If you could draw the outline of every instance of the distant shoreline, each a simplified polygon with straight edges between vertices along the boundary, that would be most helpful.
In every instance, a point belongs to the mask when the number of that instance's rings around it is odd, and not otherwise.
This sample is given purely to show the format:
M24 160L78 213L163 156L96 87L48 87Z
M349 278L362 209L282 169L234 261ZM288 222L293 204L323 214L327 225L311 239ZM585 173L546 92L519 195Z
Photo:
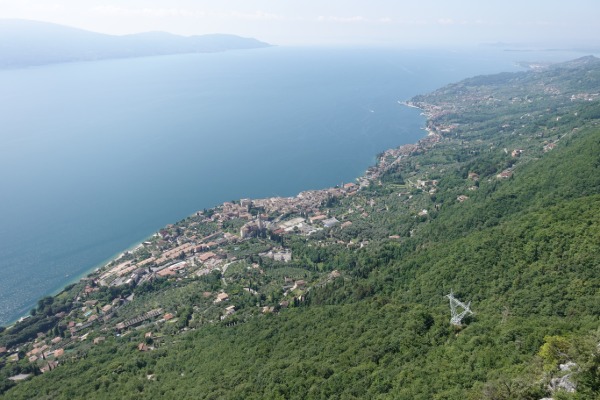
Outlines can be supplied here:
M104 34L46 22L16 19L0 19L0 34L11 38L12 46L0 54L0 69L14 69L62 63L134 58L153 56L206 53L213 53L234 50L256 49L274 46L256 39L226 34L210 34L191 36L181 36L163 32L147 32L120 36ZM52 43L52 50L48 52L47 43Z

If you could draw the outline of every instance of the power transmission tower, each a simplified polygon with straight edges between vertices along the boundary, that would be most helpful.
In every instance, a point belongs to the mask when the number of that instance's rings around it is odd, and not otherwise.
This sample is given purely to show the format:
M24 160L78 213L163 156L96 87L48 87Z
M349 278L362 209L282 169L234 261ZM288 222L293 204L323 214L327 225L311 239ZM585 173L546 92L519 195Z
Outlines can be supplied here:
M470 302L466 304L455 298L451 290L450 294L446 295L450 302L451 314L451 318L450 323L456 326L462 326L461 322L464 317L469 314L474 314L470 309ZM461 312L457 312L459 308L463 308Z

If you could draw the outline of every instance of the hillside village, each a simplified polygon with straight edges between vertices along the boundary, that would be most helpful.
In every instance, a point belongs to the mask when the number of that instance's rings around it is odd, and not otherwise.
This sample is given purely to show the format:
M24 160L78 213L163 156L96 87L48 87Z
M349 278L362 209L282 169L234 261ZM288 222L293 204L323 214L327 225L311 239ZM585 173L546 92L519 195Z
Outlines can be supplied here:
M60 312L55 315L60 335L50 338L43 332L38 332L35 340L10 349L0 348L9 361L17 361L20 353L24 352L28 361L38 366L42 373L57 367L67 351L91 336L97 336L90 340L95 345L100 345L107 337L98 335L123 334L129 330L177 322L176 310L153 309L134 316L119 312L135 299L134 292L124 297L118 289L126 287L128 293L134 288L161 278L180 282L215 273L224 274L232 264L245 263L248 256L258 256L258 261L267 258L280 263L289 263L293 258L293 251L280 245L282 237L289 235L309 236L324 230L342 230L351 226L355 218L367 219L370 212L378 212L374 198L362 206L364 199L358 195L361 189L382 185L380 178L395 168L402 167L412 156L424 154L438 144L449 146L457 142L452 138L453 126L436 125L431 119L448 112L419 102L430 120L427 136L415 144L409 144L385 151L379 156L377 165L371 167L354 183L347 183L335 188L302 192L294 197L275 197L263 199L242 199L237 202L226 202L213 209L200 211L180 222L165 227L131 251L127 251L104 267L84 278L76 286L81 288L72 299L74 307L69 313ZM430 197L436 193L437 179L427 179L427 172L417 168L406 183L400 186L398 196L404 197L406 211L414 213L419 217L427 217L429 210L418 206L423 202L419 195L424 193ZM302 299L302 294L316 283L322 283L284 277L279 284L284 295L279 303L261 306L262 313L272 312ZM234 302L224 289L218 292L205 292L204 296L216 304L223 303L217 321L225 320L237 311ZM263 244L241 258L236 250L244 243L255 245L258 237ZM476 190L479 177L474 171L468 174L469 190ZM107 287L115 288L116 297L99 300L97 294L106 291ZM336 244L365 246L369 242L355 243L336 238ZM510 178L512 169L498 173L497 179ZM537 154L542 146L544 152L549 150L545 140L536 145ZM513 149L510 156L516 159L526 150ZM332 207L332 203L349 205L349 210ZM249 267L263 273L259 263L250 263ZM455 200L462 202L469 199L467 195L459 195ZM400 240L401 236L390 233L389 240ZM334 270L329 277L336 278L341 274ZM243 288L248 292L259 295L255 289ZM140 351L148 351L147 347L141 346ZM330 237L336 237L335 232L329 232Z

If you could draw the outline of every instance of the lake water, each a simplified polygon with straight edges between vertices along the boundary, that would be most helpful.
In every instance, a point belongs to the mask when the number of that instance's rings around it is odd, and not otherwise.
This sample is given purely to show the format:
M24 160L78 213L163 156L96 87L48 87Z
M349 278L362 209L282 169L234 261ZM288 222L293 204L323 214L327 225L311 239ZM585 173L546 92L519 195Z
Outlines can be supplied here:
M472 75L518 70L513 61L574 58L577 54L553 53L511 53L495 51L425 51L421 50L268 48L259 50L76 63L0 71L0 325L8 323L30 310L41 296L50 294L165 226L197 211L237 198L294 195L303 190L329 187L353 180L375 161L375 155L383 150L420 139L424 122L418 111L397 104L415 95Z

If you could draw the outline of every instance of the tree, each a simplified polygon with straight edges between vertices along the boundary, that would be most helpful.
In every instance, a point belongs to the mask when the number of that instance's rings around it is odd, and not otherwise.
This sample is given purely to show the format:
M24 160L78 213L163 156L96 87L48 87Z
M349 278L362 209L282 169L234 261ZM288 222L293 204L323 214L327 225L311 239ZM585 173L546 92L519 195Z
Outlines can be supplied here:
M560 363L566 362L569 358L567 352L569 351L570 345L569 341L564 337L560 336L546 336L538 354L542 359L544 363L544 370L551 371L557 368Z

